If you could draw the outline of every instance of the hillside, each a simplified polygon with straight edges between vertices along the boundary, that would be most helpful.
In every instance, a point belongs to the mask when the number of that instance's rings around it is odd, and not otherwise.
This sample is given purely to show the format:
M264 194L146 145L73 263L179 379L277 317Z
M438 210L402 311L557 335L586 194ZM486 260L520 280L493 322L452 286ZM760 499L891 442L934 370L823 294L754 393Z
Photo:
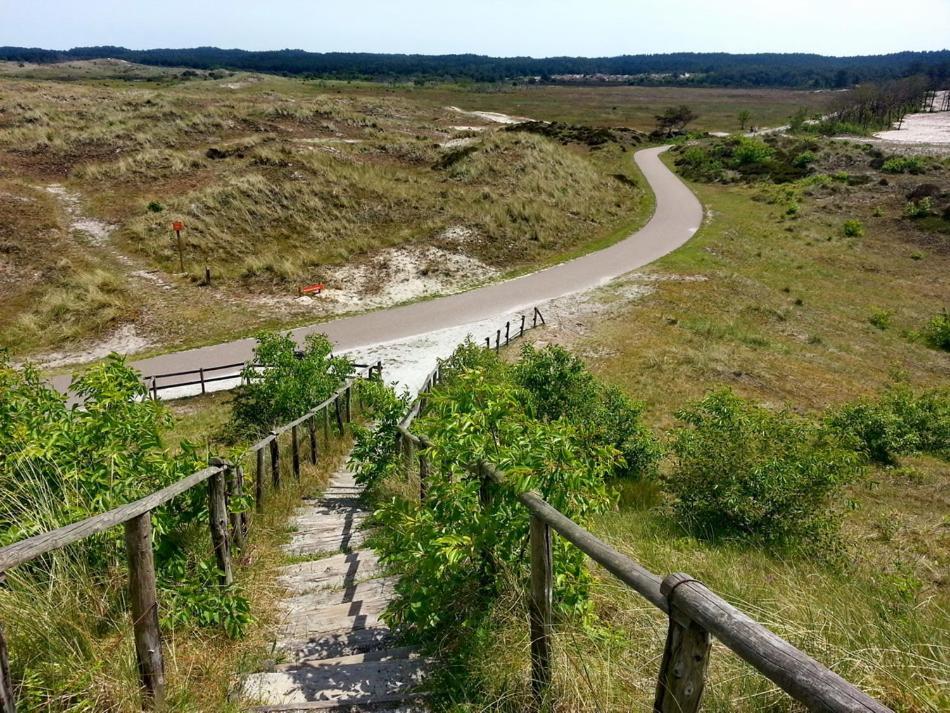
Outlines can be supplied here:
M504 130L504 124L408 96L352 94L335 87L252 74L187 76L162 75L162 89L138 86L153 70L110 61L55 66L58 82L17 76L0 79L0 214L11 231L3 249L0 335L20 355L55 346L61 351L46 357L52 363L152 346L172 346L242 334L268 323L292 324L449 292L548 261L617 235L646 218L650 196L641 186L628 152L641 141L636 132L619 133L602 145L556 141L525 132ZM298 298L299 286L320 282L329 288L319 299ZM183 275L171 223L183 220Z

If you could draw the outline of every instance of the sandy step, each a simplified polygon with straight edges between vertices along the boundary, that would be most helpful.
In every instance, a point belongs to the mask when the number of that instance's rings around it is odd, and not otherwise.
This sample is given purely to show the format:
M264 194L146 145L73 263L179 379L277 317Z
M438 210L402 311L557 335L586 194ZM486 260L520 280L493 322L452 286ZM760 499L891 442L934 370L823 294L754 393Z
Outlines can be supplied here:
M338 554L317 560L289 565L280 568L278 581L282 586L296 594L304 594L316 589L331 588L342 588L379 575L382 569L377 556L372 550L360 550L355 552Z
M424 713L429 710L422 704L423 697L418 694L401 694L382 696L375 696L370 699L343 701L317 701L286 705L271 705L259 706L249 709L258 713L302 713L306 711L336 711L344 713Z
M310 657L294 663L287 663L275 665L269 672L276 672L288 670L298 666L306 666L313 667L330 666L351 665L360 663L379 662L401 659L420 659L419 654L409 647L394 647L392 648L383 648L342 656L327 658L320 658Z
M269 705L284 705L323 701L345 702L364 701L379 696L389 696L406 692L423 681L426 665L421 659L400 658L381 661L367 661L355 663L340 663L328 662L324 665L316 666L304 664L290 665L277 672L251 674L244 682L244 693L247 698L264 701Z

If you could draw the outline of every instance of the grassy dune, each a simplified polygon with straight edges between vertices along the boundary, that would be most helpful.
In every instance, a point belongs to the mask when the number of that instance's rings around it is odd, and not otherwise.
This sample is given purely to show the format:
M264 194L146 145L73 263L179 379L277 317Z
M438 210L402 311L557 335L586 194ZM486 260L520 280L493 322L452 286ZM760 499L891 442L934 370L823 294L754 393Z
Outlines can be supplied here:
M0 195L0 208L11 223L42 237L31 242L31 264L11 252L4 256L3 273L8 283L0 339L22 355L51 346L72 346L107 335L120 324L132 323L156 348L244 334L258 326L312 321L328 314L298 309L287 315L270 298L291 299L300 283L323 281L333 286L336 266L366 262L385 248L431 245L476 259L501 272L527 269L599 243L644 218L650 208L626 145L612 143L595 150L580 144L565 144L470 118L412 96L369 95L345 87L246 74L183 81L177 73L162 72L158 83L115 80L109 72L126 67L82 65L70 81L36 81L36 72L0 72L0 183L12 187ZM184 220L185 275L180 275L171 220ZM110 227L109 235L90 238L81 228L87 218ZM40 189L61 184L73 202L58 201ZM199 288L206 266L215 277L213 288ZM33 280L25 268L35 264L44 279ZM64 80L72 70L60 66L54 76ZM31 201L4 197L25 192ZM452 128L475 123L481 131ZM40 204L45 218L35 219Z

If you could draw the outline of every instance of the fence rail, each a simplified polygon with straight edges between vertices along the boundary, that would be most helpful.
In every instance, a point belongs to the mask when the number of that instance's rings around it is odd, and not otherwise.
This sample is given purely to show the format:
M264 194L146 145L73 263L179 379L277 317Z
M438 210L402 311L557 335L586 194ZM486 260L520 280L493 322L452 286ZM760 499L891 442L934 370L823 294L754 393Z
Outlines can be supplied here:
M533 694L535 709L541 709L547 696L552 667L553 611L553 556L550 537L552 529L669 617L668 631L658 675L653 710L658 713L690 713L699 709L706 677L713 636L809 710L837 713L892 713L890 709L766 628L687 574L675 573L663 578L611 547L546 502L537 492L521 492L514 495L531 515L527 553L530 559L529 610ZM412 421L424 411L429 392L441 382L441 373L437 366L398 428L401 435L400 444L407 465L418 459L420 499L426 498L426 482L430 468L426 452L431 446L427 439L411 432ZM507 489L506 475L488 462L471 463L469 470L485 484L489 482ZM496 349L501 339L496 334Z
M153 399L157 399L160 391L191 386L201 386L201 394L207 393L207 385L218 382L231 380L242 377L243 370L248 365L244 362L240 362L209 367L205 367L189 370L151 375L142 378ZM353 363L354 368L361 369L370 369L374 365ZM227 370L228 373L215 376L210 374ZM167 380L174 379L169 383L159 383L159 380ZM192 380L179 380L184 377L190 377Z
M255 512L262 512L266 495L265 448L270 454L272 488L281 487L280 438L289 432L292 457L291 472L296 479L301 478L299 428L306 425L309 436L310 463L318 463L317 420L322 413L325 445L330 440L329 422L331 406L339 435L345 433L345 424L352 419L351 397L354 384L364 376L358 372L329 398L292 422L283 425L251 446L233 463L213 458L209 466L169 486L135 501L81 521L0 548L0 573L119 525L124 525L126 553L129 570L129 595L136 652L142 684L142 703L144 708L162 708L165 685L151 527L151 514L155 509L202 483L208 482L208 521L211 541L218 567L221 587L233 584L232 548L243 548L249 520L246 513L230 511L230 501L242 497L244 484L243 458L253 454L255 463ZM15 713L13 686L10 676L6 643L0 627L0 713ZM382 362L367 367L366 378L382 378Z

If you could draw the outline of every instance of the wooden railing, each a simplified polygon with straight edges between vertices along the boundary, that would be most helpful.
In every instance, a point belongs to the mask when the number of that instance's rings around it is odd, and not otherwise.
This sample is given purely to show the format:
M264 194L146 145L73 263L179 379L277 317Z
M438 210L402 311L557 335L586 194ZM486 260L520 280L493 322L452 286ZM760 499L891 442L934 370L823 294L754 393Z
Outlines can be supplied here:
M530 559L529 612L533 702L539 710L547 698L552 669L553 601L554 564L551 543L552 529L669 617L668 630L657 681L653 710L658 713L692 713L700 708L713 636L809 710L839 713L871 712L884 713L891 710L724 600L699 581L686 574L677 573L661 578L579 526L532 491L513 494L531 515L528 550ZM400 446L408 466L418 458L420 497L424 500L430 466L426 453L432 444L409 430L414 418L424 411L429 391L442 381L437 367L400 426ZM468 469L482 480L482 506L490 505L490 484L508 488L505 474L486 461L470 464Z
M158 708L163 704L165 684L151 529L151 514L155 509L200 484L208 482L209 520L210 537L218 568L221 587L231 586L234 578L231 560L232 547L240 550L244 545L248 524L247 513L230 511L229 500L243 496L244 476L240 460L253 454L255 462L255 510L262 512L266 492L265 449L269 451L272 487L279 490L281 483L280 460L280 437L290 433L291 471L296 479L300 478L300 427L306 427L309 437L309 459L315 465L318 459L317 421L321 420L326 443L329 439L332 420L341 437L352 416L351 397L354 379L350 379L329 398L297 419L275 430L249 448L235 464L214 458L208 467L148 496L93 517L0 548L0 573L119 525L125 528L125 546L129 572L129 591L136 652L141 679L143 708ZM5 640L0 629L0 713L16 713ZM382 363L368 367L367 378L381 378Z

